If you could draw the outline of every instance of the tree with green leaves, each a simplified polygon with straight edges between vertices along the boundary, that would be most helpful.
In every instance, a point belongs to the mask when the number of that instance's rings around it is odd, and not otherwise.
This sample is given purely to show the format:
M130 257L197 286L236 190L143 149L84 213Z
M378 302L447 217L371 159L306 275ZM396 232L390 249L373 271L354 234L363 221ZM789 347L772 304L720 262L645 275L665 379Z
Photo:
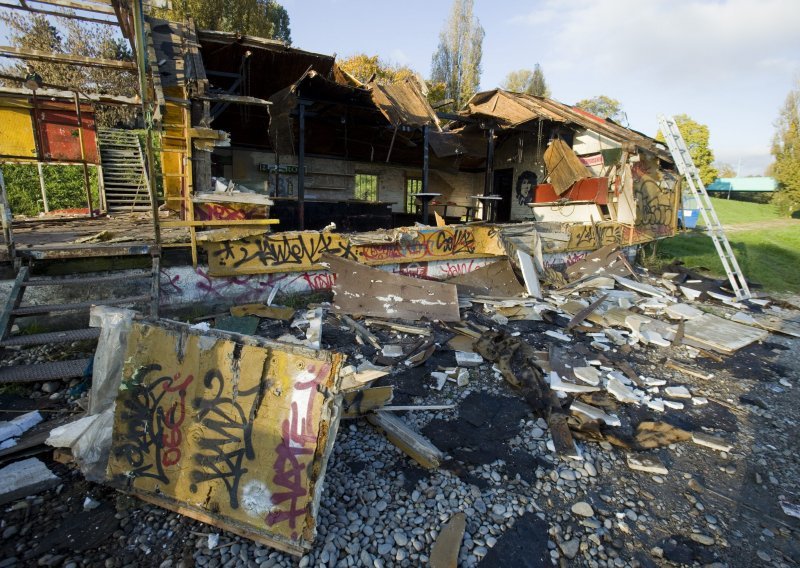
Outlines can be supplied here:
M769 169L769 173L775 178L778 184L778 190L775 194L772 201L784 212L791 216L800 210L800 81L798 81L794 89L789 92L775 124L776 129L773 139L771 152L775 160Z
M697 122L684 113L673 117L688 149L692 159L699 172L700 177L704 185L712 184L719 176L719 172L714 165L714 155L709 145L709 131L708 126ZM660 141L664 141L663 133L659 132L656 139Z
M431 83L444 83L444 98L453 100L452 109L459 109L477 92L480 82L482 51L482 44L485 33L477 18L473 14L473 0L454 0L449 18L440 33L439 44L432 58Z
M275 0L173 0L170 9L155 10L155 13L160 17L174 21L184 21L189 15L193 18L198 29L234 32L266 38L276 39L291 45L291 37L289 16L285 8Z
M541 66L537 62L533 70L525 69L510 72L502 85L502 88L509 91L528 94L543 97L549 97L551 93L544 76Z
M416 78L416 73L409 66L397 65L381 60L378 55L370 56L363 53L359 53L348 57L338 62L340 68L355 78L363 83L367 82L372 78L379 83L389 83Z
M616 122L620 122L624 119L625 115L622 109L620 101L604 95L600 95L577 102L574 106L591 113L603 119L610 119Z

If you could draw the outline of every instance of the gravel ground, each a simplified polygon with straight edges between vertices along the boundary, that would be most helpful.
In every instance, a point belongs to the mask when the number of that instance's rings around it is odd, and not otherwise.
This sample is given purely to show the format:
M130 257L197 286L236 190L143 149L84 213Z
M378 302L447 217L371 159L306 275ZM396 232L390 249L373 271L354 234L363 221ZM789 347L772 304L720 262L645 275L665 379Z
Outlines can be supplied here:
M727 454L686 441L636 455L657 456L669 471L660 475L632 471L626 464L627 452L606 442L579 442L583 460L560 459L554 452L546 422L530 413L524 402L487 363L470 370L470 383L462 388L451 382L438 392L429 373L439 366L455 366L452 351L438 351L422 368L397 371L383 382L396 385L395 404L456 404L454 410L405 412L402 418L437 444L448 444L449 460L437 471L422 470L362 419L342 422L330 461L318 519L318 536L312 551L298 559L83 480L78 471L39 455L64 482L57 488L3 507L0 523L0 566L206 567L241 566L424 566L441 526L457 511L466 512L467 526L459 556L459 566L648 566L705 565L739 567L796 565L800 560L799 520L783 513L779 501L800 502L800 455L796 431L800 415L800 350L796 339L771 334L767 341L747 347L721 363L699 357L689 348L632 347L629 353L610 351L605 356L627 360L637 373L687 387L695 397L707 397L708 405L668 411L655 417L687 430L711 432L734 446ZM3 397L68 412L78 410L83 393L81 381L7 390ZM89 350L85 343L8 353L0 364L60 358ZM502 326L539 349L553 342L542 332L560 327L542 322L514 321ZM356 352L354 338L327 319L322 339L336 342L328 347ZM707 380L675 373L664 366L666 358L681 360L715 375ZM641 407L618 405L624 428L653 416ZM270 336L287 330L274 325L265 328ZM576 334L587 346L591 338Z

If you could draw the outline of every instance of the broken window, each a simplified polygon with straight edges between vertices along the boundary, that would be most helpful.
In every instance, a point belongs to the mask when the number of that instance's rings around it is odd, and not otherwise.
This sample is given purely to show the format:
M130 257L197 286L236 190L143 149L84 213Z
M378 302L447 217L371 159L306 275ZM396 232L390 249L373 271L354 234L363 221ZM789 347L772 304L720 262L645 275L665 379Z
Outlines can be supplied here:
M422 190L422 177L407 177L405 187L405 209L406 213L415 213L417 206L415 195Z
M355 199L369 201L378 201L378 175L360 174L355 174Z

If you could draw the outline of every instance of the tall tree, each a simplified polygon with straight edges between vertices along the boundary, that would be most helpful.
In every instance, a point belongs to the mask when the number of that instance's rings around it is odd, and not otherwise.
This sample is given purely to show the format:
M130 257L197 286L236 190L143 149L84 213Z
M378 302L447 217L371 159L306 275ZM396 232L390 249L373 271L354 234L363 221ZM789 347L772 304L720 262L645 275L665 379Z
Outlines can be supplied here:
M370 56L363 53L359 53L348 57L338 62L339 67L357 79L362 82L366 82L373 76L378 83L390 83L416 77L416 73L407 66L391 64L380 59L378 55Z
M551 93L544 76L541 66L537 63L533 70L525 69L510 72L507 76L502 86L506 90L515 92L524 93L536 96L549 97Z
M714 164L714 155L709 145L709 131L708 126L697 122L686 114L674 115L676 124L689 150L692 159L699 172L700 177L704 185L709 185L720 175ZM656 139L662 141L664 140L663 133L659 132Z
M770 172L775 178L778 183L778 190L773 198L773 202L786 213L792 216L800 209L800 79L794 89L789 92L775 124L776 129L773 139L771 152L775 160L770 167Z
M473 14L473 0L454 0L449 18L441 32L438 47L432 58L431 82L444 84L444 98L453 100L452 108L459 109L477 92L480 82L482 50L482 44L485 33L477 18Z
M124 39L109 26L82 22L74 19L64 19L56 29L44 15L32 14L21 15L15 11L0 13L0 19L6 26L11 45L22 48L42 50L47 52L78 55L86 57L120 60L132 60L132 55ZM137 82L135 74L129 72L55 63L35 62L30 67L45 83L73 90L132 96L137 93ZM130 122L137 109L114 106L98 106L97 121L103 125L112 126L120 122ZM29 66L22 62L18 61L0 68L1 72L23 78L27 75ZM3 80L7 84L11 84L11 80ZM11 86L20 86L18 82Z
M615 122L619 122L624 119L625 115L622 109L620 101L604 95L600 95L588 99L584 99L576 103L575 106L604 119L609 118Z
M730 178L737 177L737 173L735 168L731 164L723 162L715 162L714 166L718 171L718 178Z
M193 17L198 28L211 30L237 32L248 35L281 40L291 45L291 37L289 16L285 8L275 0L180 0L171 2L171 8L155 11L159 17L182 22L187 16Z

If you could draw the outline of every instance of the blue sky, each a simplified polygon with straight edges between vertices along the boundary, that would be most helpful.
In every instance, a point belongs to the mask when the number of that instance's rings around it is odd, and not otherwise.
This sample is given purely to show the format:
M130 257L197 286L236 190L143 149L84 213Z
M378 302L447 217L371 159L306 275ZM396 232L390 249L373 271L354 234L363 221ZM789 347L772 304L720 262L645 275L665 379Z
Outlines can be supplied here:
M621 100L631 127L654 136L657 128L656 115L685 113L710 127L711 145L718 160L741 167L741 175L761 174L771 161L769 150L777 114L790 89L800 80L800 0L561 0L475 0L475 13L484 29L482 89L498 87L509 71L541 64L554 98L567 103L602 94ZM439 35L450 9L449 0L384 2L360 0L283 0L290 16L293 44L303 49L344 56L361 52L409 65L427 78Z
M620 100L631 127L654 136L657 115L685 113L710 127L711 145L718 160L740 166L742 175L761 174L771 161L769 150L777 114L789 90L800 83L800 0L475 0L475 13L484 28L482 89L498 87L509 71L541 65L555 99L568 103L603 94ZM408 65L427 77L440 32L450 11L450 0L367 1L363 0L282 0L290 15L293 44L300 48L343 57L360 52ZM7 42L1 23L0 41Z

